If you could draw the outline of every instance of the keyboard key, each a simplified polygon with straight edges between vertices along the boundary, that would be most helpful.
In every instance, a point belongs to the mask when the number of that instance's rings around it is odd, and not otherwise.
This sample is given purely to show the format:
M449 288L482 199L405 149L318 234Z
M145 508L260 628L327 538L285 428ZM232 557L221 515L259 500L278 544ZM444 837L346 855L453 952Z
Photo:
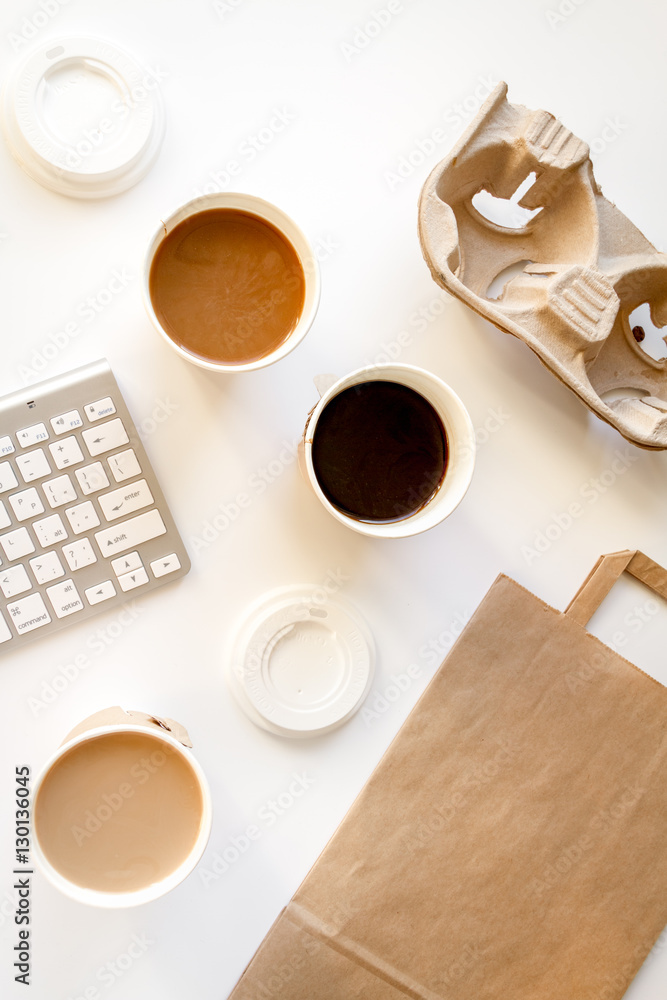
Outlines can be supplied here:
M100 526L100 521L96 511L91 501L86 501L72 508L66 509L65 513L75 534Z
M109 457L108 461L111 471L116 482L122 482L137 475L141 472L140 466L135 454L134 450L130 448L125 451Z
M51 622L50 616L40 594L34 593L12 604L7 605L7 610L13 625L19 634L30 632Z
M0 437L0 456L12 454L15 450L12 440L9 436Z
M26 527L25 526L0 536L0 542L9 561L18 559L35 551L35 547Z
M68 538L68 534L60 517L57 513L46 518L33 523L33 527L41 546L45 548L58 542L63 542ZM34 551L33 547L30 551Z
M77 499L77 494L68 473L43 484L43 488L50 506L55 508Z
M119 585L124 592L134 589L147 583L149 579L145 569L142 567L132 572L123 575L118 578Z
M82 435L91 457L95 457L108 451L128 443L129 439L120 417L100 425L83 431Z
M155 578L159 578L175 571L181 568L180 561L175 553L172 553L150 563L150 567Z
M16 459L16 463L19 468L21 474L24 482L28 483L44 477L51 473L51 468L43 449L39 449L24 455L19 455Z
M5 598L10 598L32 589L32 585L25 569L23 565L19 564L0 573L0 586Z
M116 596L116 590L112 581L107 580L94 587L89 588L84 591L87 600L90 605L95 605Z
M11 523L11 519L5 507L4 503L0 499L0 530L8 527Z
M135 551L127 554L119 558L112 560L111 565L116 577L142 566L142 561L139 553Z
M48 440L49 436L47 429L43 423L37 423L21 430L17 432L17 440L22 448L26 448L43 441Z
M115 405L109 396L92 403L85 405L84 410L88 418L91 422L96 421L104 417L114 414L116 411Z
M84 423L77 409L74 409L51 419L50 422L55 434L60 435L74 429L81 427Z
M99 503L106 520L111 521L151 505L154 501L146 480L142 479L126 487L112 491L99 497Z
M0 493L1 493L18 486L18 481L11 465L9 462L0 462Z
M109 481L101 462L96 462L81 469L77 470L75 474L80 486L81 491L85 496L105 488L109 485Z
M62 618L84 609L84 605L78 593L74 584L71 580L67 580L46 589L46 593L49 599L57 617Z
M52 551L30 560L30 566L36 579L37 583L41 585L59 578L65 575L65 571L56 552Z
M4 617L0 613L0 644L12 638L12 634L8 626L5 621Z
M85 459L78 442L75 436L70 436L48 446L57 468L60 470L70 465L77 464Z
M74 571L90 565L98 560L88 538L84 538L76 540L65 546L62 550L70 569Z
M154 509L96 533L95 537L103 556L109 558L128 549L134 548L146 541L166 533L166 528L158 510Z
M40 514L44 512L44 508L37 490L33 487L18 493L10 495L8 499L11 505L17 520L22 521Z

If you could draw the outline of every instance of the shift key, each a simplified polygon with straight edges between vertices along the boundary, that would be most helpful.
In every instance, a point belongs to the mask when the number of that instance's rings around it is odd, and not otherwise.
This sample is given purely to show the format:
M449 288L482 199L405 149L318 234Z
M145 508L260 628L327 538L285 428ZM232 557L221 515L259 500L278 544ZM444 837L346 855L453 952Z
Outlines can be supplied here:
M151 539L166 533L166 528L158 509L147 512L95 533L95 538L103 556L108 558L135 547Z

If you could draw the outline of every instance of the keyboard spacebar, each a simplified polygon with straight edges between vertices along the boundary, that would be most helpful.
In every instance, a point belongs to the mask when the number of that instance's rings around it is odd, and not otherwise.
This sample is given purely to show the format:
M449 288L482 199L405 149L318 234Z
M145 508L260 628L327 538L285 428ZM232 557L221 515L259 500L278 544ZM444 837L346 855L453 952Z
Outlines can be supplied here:
M96 540L104 557L110 557L126 550L137 546L153 538L166 533L166 528L158 510L154 509L150 511L116 524L112 527L95 533Z

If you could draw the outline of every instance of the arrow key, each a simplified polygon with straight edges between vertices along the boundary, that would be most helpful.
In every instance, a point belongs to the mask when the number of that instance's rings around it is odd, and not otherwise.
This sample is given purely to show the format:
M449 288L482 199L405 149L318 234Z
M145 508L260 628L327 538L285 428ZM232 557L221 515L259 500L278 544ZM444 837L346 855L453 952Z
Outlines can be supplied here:
M89 588L84 591L88 604L92 606L114 597L117 593L112 580L106 580L95 586Z
M158 578L169 574L181 568L181 563L176 553L172 553L150 563L151 570L155 578Z
M111 561L111 565L117 577L136 569L142 566L142 561L138 551L134 551Z
M125 592L141 586L149 582L148 575L143 567L134 571L121 575L118 579L121 589Z

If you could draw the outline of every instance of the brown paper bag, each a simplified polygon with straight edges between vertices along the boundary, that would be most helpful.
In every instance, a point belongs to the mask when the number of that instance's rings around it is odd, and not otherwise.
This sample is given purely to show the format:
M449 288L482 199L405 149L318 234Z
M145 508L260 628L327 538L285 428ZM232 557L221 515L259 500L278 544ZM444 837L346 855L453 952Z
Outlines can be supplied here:
M667 690L587 632L584 624L624 569L667 598L667 572L639 552L604 555L563 615L505 576L498 577L318 861L274 925L233 992L233 1000L345 1000L359 996L367 1000L491 1000L616 1000L621 997L667 922Z

